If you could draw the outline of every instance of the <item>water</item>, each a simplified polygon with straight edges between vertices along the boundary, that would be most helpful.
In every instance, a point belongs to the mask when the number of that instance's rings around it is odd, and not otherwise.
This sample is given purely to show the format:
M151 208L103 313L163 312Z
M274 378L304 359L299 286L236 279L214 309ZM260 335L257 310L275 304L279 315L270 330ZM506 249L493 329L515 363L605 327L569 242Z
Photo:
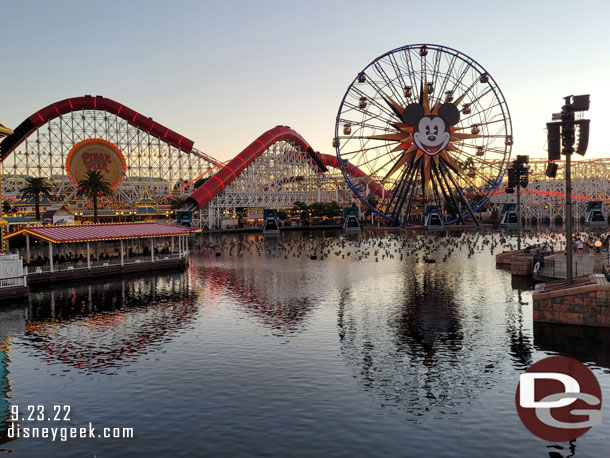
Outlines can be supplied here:
M587 363L598 377L604 394L610 393L610 358L607 351L609 333L570 327L532 326L531 285L512 282L510 273L495 269L495 257L490 254L489 235L480 235L473 255L456 236L431 235L427 242L431 247L453 242L459 247L442 263L443 247L434 264L423 263L421 254L400 257L398 247L392 246L375 255L372 243L399 244L399 237L341 239L336 233L310 235L285 234L254 244L255 236L244 236L250 250L237 251L237 238L224 238L222 257L208 250L194 256L187 271L84 285L68 285L33 293L27 303L0 310L0 398L9 406L43 405L51 414L54 405L70 405L70 422L30 422L28 426L60 426L133 427L134 439L7 439L7 421L0 433L0 449L18 457L249 456L424 456L428 457L549 456L605 456L610 443L607 424L595 428L572 444L550 444L536 438L521 425L513 404L519 374L531 364L551 354L566 354ZM321 240L333 246L322 260ZM610 418L606 402L603 416ZM318 260L308 259L315 250Z

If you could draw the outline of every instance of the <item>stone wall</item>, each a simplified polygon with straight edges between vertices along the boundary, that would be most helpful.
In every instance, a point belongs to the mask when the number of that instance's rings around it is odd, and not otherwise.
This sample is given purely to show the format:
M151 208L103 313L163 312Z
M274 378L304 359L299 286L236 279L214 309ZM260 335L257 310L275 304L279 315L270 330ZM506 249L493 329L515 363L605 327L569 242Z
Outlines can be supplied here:
M512 257L510 267L511 265L511 274L515 276L529 276L533 275L533 266L534 264L533 259L533 255L527 254L520 254Z
M546 292L538 292L533 294L533 318L535 322L561 323L594 326L610 327L610 285L591 284L583 286Z
M524 250L516 250L499 253L496 257L496 266L510 266L511 274L515 276L529 276L533 275L533 256L539 251L537 248L526 254Z
M511 264L511 260L513 256L520 254L524 252L524 250L515 250L511 251L508 251L500 253L496 255L496 265L509 265Z

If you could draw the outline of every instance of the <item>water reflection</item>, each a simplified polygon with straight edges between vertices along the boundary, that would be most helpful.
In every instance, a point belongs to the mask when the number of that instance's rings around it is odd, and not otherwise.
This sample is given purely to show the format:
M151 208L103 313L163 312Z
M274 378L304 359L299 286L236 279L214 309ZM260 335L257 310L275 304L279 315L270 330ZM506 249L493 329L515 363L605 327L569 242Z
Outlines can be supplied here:
M439 364L439 359L445 356L446 351L455 356L462 348L463 338L460 321L453 296L454 290L447 288L447 276L438 272L426 272L420 277L414 274L407 280L408 296L403 298L404 304L398 316L390 324L395 330L397 351L415 357L420 360L424 366L431 368Z
M506 323L506 330L510 341L509 348L509 352L512 358L515 367L525 370L533 363L533 340L530 334L531 330L526 328L524 322L526 320L523 308L529 305L523 299L521 290L518 290L518 300L516 306L508 309Z
M7 433L9 425L8 421L10 408L9 397L12 388L11 387L9 376L11 340L12 335L23 332L24 326L24 311L21 309L0 310L0 445L10 441Z
M180 273L163 276L154 276L137 279L124 279L107 283L99 282L87 285L67 288L57 288L50 291L31 294L24 336L25 344L34 349L51 365L61 363L84 371L101 372L127 365L135 358L157 348L195 319L197 310L196 295L191 291L189 275Z
M9 406L8 394L11 389L9 378L9 363L10 365L9 353L10 345L7 339L3 339L0 336L0 415L0 446L10 440L7 435L9 414Z
M568 325L534 322L534 343L536 347L543 351L556 353L573 358L585 363L592 363L598 366L610 369L610 354L608 351L608 342L610 342L610 328L580 326L574 325Z
M487 317L469 308L455 298L458 273L432 269L405 273L404 283L394 293L397 297L387 299L379 293L379 304L373 304L358 300L351 290L344 290L341 295L338 311L338 329L342 354L363 386L373 394L384 407L406 411L417 417L433 411L443 416L463 413L464 409L456 407L470 404L481 391L488 390L494 385L505 350L493 342L495 324ZM480 335L488 338L478 340Z
M264 260L257 262L257 267L250 265L242 265L230 262L210 263L211 257L204 257L198 261L197 274L211 297L230 297L236 301L247 314L255 317L264 325L272 330L274 335L281 335L292 334L302 330L307 317L312 313L315 303L310 296L313 291L303 290L299 287L303 284L303 271L299 268L285 266L281 269L265 268Z

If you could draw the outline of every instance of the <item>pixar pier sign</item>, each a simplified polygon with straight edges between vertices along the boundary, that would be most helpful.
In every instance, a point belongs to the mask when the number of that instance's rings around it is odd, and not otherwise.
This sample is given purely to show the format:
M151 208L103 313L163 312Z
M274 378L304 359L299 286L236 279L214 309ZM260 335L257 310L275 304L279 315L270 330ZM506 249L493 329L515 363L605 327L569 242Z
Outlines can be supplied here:
M99 152L92 152L90 153L83 153L82 158L83 163L87 171L96 169L110 174L108 167L112 163L112 158L110 154Z
M95 170L100 171L105 179L109 182L112 189L118 187L125 175L126 169L126 164L125 159L118 147L112 143L101 139L87 139L76 144L69 153L66 162L66 169L69 176L73 183L78 187L78 183L85 178L88 171Z

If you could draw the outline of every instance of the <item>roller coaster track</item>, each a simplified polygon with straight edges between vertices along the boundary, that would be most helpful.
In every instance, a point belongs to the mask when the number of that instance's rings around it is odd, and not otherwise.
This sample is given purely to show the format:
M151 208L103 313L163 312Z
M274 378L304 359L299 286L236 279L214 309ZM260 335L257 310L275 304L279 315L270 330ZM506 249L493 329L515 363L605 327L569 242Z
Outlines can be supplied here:
M219 170L187 198L187 208L194 210L206 205L273 144L280 141L291 141L303 151L309 155L320 173L327 172L327 167L340 168L339 160L334 156L316 152L301 135L289 127L285 126L276 126L262 134L243 150L233 159L225 164L218 166ZM345 168L348 174L366 181L373 193L380 197L386 192L381 185L377 183L366 174L352 164L346 163Z
M327 166L340 169L341 165L336 156L316 152L302 136L288 126L277 126L263 133L229 162L221 162L195 149L193 141L146 116L120 103L106 97L85 95L73 98L69 98L50 104L34 113L17 126L14 131L0 142L0 161L6 159L31 134L50 121L67 113L85 110L101 110L120 117L136 128L184 152L201 157L214 165L204 175L215 171L206 182L190 195L187 201L189 208L195 209L206 205L273 144L280 141L290 141L306 155L310 157L318 173L328 172ZM359 168L345 161L343 169L346 174L361 179L375 195L382 197L387 191Z

